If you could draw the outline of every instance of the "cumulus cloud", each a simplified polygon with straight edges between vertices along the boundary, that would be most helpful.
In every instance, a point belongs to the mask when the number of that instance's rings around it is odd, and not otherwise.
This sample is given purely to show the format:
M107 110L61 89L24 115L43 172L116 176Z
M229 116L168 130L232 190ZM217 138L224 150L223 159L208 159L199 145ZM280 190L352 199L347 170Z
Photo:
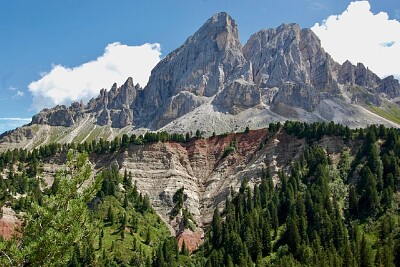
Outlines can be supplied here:
M74 101L87 100L99 94L100 89L104 88L109 89L114 82L120 85L125 82L128 77L132 77L135 83L146 85L152 69L160 60L161 53L159 44L146 44L139 46L130 46L117 43L112 43L107 46L103 55L92 61L73 68L66 67L61 65L54 65L49 73L42 73L40 79L29 84L28 87L33 96L33 101L32 106L36 111L46 107L51 107L58 104L68 104Z
M370 9L371 7L368 1L359 1L350 3L346 11L339 15L334 15L330 16L320 24L316 23L312 28L321 40L322 46L337 62L342 63L347 60L351 61L354 64L361 62L382 78L390 75L394 75L400 78L400 22L396 20L391 20L386 12L381 12L377 14L373 14Z
M32 120L29 118L0 118L0 134L8 130L13 129L17 127L19 127L30 122Z

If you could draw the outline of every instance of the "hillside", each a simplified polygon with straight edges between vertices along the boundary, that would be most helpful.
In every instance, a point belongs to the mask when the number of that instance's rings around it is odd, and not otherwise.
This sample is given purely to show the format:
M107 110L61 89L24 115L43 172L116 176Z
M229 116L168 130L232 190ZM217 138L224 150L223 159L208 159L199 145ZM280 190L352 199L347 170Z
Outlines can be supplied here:
M130 77L123 85L114 84L109 90L101 89L98 97L92 99L86 104L77 102L68 107L62 105L43 110L32 117L32 123L0 136L0 151L10 148L23 148L30 149L54 142L65 143L98 140L102 138L110 141L125 134L142 133L148 130L184 133L200 129L207 135L243 131L246 126L255 129L266 128L270 122L293 120L312 122L333 121L353 128L376 124L383 124L389 127L398 127L400 83L392 76L381 79L361 63L354 65L348 61L341 64L334 61L324 50L317 36L309 29L302 29L298 24L283 24L276 28L264 29L252 35L244 45L240 44L237 23L227 13L218 13L212 17L180 46L159 62L152 71L148 84L143 87L138 84L134 85Z
M254 182L258 181L261 173L268 170L276 177L278 170L289 168L291 162L300 156L307 144L306 139L299 139L286 133L281 130L276 133L267 129L252 130L247 133L227 134L203 139L195 136L187 141L183 138L182 142L156 142L155 134L148 133L142 137L124 138L131 143L129 146L118 138L110 143L85 143L77 146L78 150L88 150L93 152L90 156L90 161L95 174L115 165L120 173L129 172L140 192L149 196L154 208L166 222L175 228L173 232L178 232L179 228L169 215L174 205L173 196L178 189L184 187L187 197L185 205L201 228L209 224L214 207L225 200L230 187L237 191L245 177L254 177ZM36 151L45 155L41 174L44 180L51 184L51 178L65 162L65 153L51 154L58 150L53 145L51 149L45 148ZM359 145L353 141L345 143L341 138L323 138L317 142L331 153L340 153L345 146L353 148L355 152Z
M10 208L30 214L36 210L40 212L63 199L63 190L74 190L77 184L64 184L66 180L55 171L65 169L66 160L74 158L66 152L71 149L88 152L89 160L85 166L79 158L72 163L86 168L90 172L83 172L78 184L83 184L83 192L90 191L90 202L78 207L91 211L90 222L98 226L92 237L73 249L81 251L79 261L104 263L106 259L120 264L146 266L150 261L155 266L162 266L164 261L173 266L179 262L185 266L196 262L201 266L229 266L230 262L239 266L272 262L280 266L286 261L318 267L320 260L331 266L344 266L350 251L353 266L362 266L360 253L368 253L368 260L385 262L386 257L392 265L398 259L399 233L398 213L399 205L399 135L397 130L373 126L366 129L353 130L340 125L320 123L311 124L288 122L284 125L270 124L269 129L250 130L240 133L201 138L200 130L195 137L163 133L148 133L143 136L124 136L111 142L104 141L69 145L53 144L31 152L23 150L8 151L0 155L2 204ZM178 239L180 246L186 245L180 257L175 254L176 240L167 238L171 234ZM199 250L189 258L186 248ZM47 239L59 238L46 232ZM5 249L12 244L7 242L0 245ZM129 256L124 251L128 249L136 253ZM22 221L31 218L20 213ZM13 254L10 247L6 250L18 259L18 254ZM259 248L253 247L261 236ZM264 226L269 228L269 237L265 233ZM224 224L219 216L227 219ZM338 240L348 240L341 244Z

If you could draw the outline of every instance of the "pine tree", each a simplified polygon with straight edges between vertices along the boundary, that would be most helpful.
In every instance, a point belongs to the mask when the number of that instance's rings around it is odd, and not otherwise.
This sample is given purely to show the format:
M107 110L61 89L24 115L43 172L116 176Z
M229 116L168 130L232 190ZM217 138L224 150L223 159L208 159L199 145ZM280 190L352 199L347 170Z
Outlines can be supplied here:
M363 168L361 176L361 188L360 186L361 195L359 203L359 209L365 216L372 215L377 211L379 205L379 201L377 189L376 184L376 180L374 176L368 166L367 166Z
M87 154L82 154L74 155L71 151L67 157L67 167L63 172L59 173L60 183L56 194L43 198L41 206L36 202L32 203L31 208L27 210L25 226L23 229L24 242L21 248L24 255L24 261L29 263L34 266L64 266L71 260L77 249L80 250L85 246L92 243L92 237L95 232L94 225L91 221L87 204L89 201L100 188L101 181L97 179L90 185L79 193L77 188L81 188L82 184L91 177L91 168L89 163Z
M359 202L357 193L354 187L355 186L350 186L349 195L349 209L350 215L355 216L358 214L358 208Z
M270 254L272 246L271 243L271 233L270 224L267 220L266 222L262 217L260 217L261 219L260 223L262 230L262 235L261 240L262 238L262 254L263 256L267 256Z
M291 251L294 255L296 257L300 251L301 239L298 228L297 221L297 216L295 215L290 215L287 221L287 226L288 244L289 246Z
M181 248L181 254L185 256L189 256L189 252L190 253L186 245L184 240L183 240Z
M219 213L218 208L215 208L213 217L212 226L212 233L213 239L212 237L213 243L213 245L218 248L220 245L222 241L222 220Z
M114 224L114 220L115 220L114 216L114 212L111 205L110 205L108 209L107 215L107 219L109 223Z
M371 246L367 240L366 241L365 235L363 235L360 246L360 267L370 267L374 266L374 257L373 252Z
M149 245L152 243L151 234L150 227L148 227L146 233L145 242L148 246Z
M354 260L353 254L351 248L349 244L346 244L345 249L345 251L343 257L343 266L350 267L354 267L356 266Z
M99 240L98 245L99 250L103 248L102 247L103 238L100 234L99 236ZM103 229L102 230L103 232Z

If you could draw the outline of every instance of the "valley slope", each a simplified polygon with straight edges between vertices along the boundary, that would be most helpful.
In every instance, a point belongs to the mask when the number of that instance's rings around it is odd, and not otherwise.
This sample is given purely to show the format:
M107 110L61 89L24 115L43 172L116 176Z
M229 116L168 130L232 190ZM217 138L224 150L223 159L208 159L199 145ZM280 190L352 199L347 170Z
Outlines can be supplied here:
M199 238L203 236L203 231L211 221L214 207L221 207L232 190L237 191L244 180L248 179L250 184L258 184L266 173L270 173L277 184L279 170L290 171L291 164L298 159L308 145L308 141L286 133L284 129L276 126L269 129L252 130L245 133L228 134L206 138L193 137L189 141L181 142L168 141L164 142L147 141L143 144L136 144L131 142L128 146L120 144L115 152L112 148L115 144L108 144L103 152L91 152L90 161L95 174L115 166L120 173L128 173L140 192L149 197L154 209L169 226L172 234L176 235L182 233L182 209L188 209L196 225L195 233ZM314 143L325 149L332 158L338 158L345 147L351 148L351 153L355 154L361 143L356 140L346 140L339 136L325 136ZM49 187L53 182L53 178L57 171L63 168L66 159L65 152L58 152L53 155L45 157L40 165L41 172L39 175ZM173 213L175 205L174 196L180 188L184 188L185 201L178 214ZM86 149L78 145L78 150Z

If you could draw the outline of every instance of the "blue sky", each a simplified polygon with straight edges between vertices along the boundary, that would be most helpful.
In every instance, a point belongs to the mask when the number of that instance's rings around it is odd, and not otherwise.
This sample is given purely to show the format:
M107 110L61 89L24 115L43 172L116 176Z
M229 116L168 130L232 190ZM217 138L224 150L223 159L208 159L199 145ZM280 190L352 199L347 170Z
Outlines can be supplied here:
M313 27L316 22L320 24L331 15L340 15L348 8L351 1L335 0L283 0L279 1L243 0L164 0L156 1L146 0L128 1L118 0L112 1L98 0L74 1L70 0L60 1L42 1L0 0L0 133L27 122L24 118L29 118L46 105L51 106L55 103L67 103L80 97L86 99L102 88L87 89L84 94L78 94L80 84L89 82L83 81L88 75L92 79L98 78L98 83L91 81L91 87L106 83L100 87L111 88L113 76L103 81L105 67L99 73L87 71L83 68L72 70L88 62L96 61L101 63L90 69L99 69L102 61L117 67L122 76L145 76L156 62L181 44L215 13L223 11L228 12L237 22L242 43L244 44L250 35L263 28L275 27L283 23L295 22L304 27ZM400 20L400 4L398 0L370 0L370 10L374 15L383 12L388 14L387 20ZM61 84L66 79L66 86L74 87L74 92L65 92L62 98L55 98L54 94L59 94L63 88L50 92L52 84ZM123 64L119 61L125 50L132 55ZM382 47L394 41L394 46L399 44L394 40L382 37ZM333 35L323 31L323 25L319 25L321 36L328 35L327 42ZM141 63L145 65L145 73L137 73ZM80 80L69 85L71 79ZM122 78L115 78L120 84ZM138 78L138 82L146 80Z

